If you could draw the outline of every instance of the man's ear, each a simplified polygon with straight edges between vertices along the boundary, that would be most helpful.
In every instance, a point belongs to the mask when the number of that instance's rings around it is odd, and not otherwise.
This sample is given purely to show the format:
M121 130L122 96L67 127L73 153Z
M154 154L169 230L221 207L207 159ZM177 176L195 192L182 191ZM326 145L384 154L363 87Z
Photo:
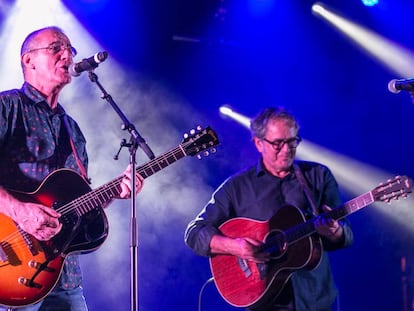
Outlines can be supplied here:
M263 148L262 144L263 142L262 140L257 137L253 137L253 141L256 147L259 152L262 152Z
M28 68L33 69L35 68L34 63L33 65L31 57L29 53L27 53L22 55L21 60L24 65L24 67Z

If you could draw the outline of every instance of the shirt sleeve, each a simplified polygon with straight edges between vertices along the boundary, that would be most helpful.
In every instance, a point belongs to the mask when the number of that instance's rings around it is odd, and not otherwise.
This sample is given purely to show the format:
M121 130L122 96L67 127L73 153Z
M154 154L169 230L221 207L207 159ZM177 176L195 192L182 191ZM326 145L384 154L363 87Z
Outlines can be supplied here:
M197 254L203 256L210 256L210 242L213 236L220 233L219 228L220 224L230 217L232 208L230 197L229 180L226 180L213 194L210 200L196 218L189 223L185 232L185 243Z
M13 90L15 91L4 92L0 94L0 148L2 147L7 136L7 132L9 131L9 123L13 98L17 101L19 97L18 98L18 94L17 90Z

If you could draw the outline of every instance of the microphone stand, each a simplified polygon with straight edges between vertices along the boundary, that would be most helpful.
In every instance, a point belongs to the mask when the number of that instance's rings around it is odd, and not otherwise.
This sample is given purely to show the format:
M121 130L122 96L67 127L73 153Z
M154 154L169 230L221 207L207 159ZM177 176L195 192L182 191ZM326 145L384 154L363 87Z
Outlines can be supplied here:
M122 127L123 130L128 130L131 136L129 144L124 141L121 144L121 148L128 145L130 153L130 162L133 174L131 177L132 181L130 223L130 250L131 272L130 280L131 292L131 311L137 311L139 306L138 301L138 246L137 248L138 235L136 211L136 150L140 147L150 159L154 159L155 155L134 126L127 118L114 101L111 96L106 91L100 83L96 74L91 70L89 70L89 79L96 84L103 94L101 99L105 99L113 108L118 114L123 122Z

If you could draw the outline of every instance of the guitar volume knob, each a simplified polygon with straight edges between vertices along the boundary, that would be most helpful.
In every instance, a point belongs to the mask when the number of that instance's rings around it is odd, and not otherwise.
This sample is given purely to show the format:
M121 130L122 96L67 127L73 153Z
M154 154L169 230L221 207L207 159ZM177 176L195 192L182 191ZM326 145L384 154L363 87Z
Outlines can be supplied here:
M40 267L40 263L39 263L34 260L30 260L28 263L28 266L31 268L38 269Z
M30 280L26 278L22 277L19 277L18 279L18 283L22 285L29 286Z
M18 278L18 283L27 287L40 289L43 287L38 283L37 283L32 280L21 276L21 277Z

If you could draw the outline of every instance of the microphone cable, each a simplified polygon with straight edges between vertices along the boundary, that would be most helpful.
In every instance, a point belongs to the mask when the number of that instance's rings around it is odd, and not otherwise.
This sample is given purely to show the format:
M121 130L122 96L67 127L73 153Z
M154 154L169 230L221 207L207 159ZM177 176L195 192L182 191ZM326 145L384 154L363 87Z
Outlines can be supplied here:
M214 277L212 277L208 279L203 285L200 290L198 302L198 311L201 311L202 309L202 297L204 290L207 285L213 281L214 281Z

